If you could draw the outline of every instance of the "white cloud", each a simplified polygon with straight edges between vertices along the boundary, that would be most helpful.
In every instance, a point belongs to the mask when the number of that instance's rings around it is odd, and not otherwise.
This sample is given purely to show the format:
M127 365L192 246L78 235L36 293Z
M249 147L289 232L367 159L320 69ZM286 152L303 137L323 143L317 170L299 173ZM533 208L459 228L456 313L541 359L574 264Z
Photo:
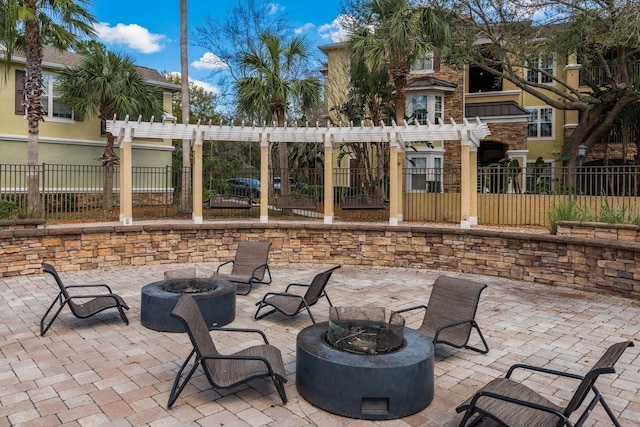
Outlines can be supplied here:
M191 65L197 69L220 69L227 68L227 65L216 55L210 52L206 52L202 57L197 60L192 62Z
M305 32L307 32L315 28L315 25L312 23L307 23L300 27L294 30L295 35L299 35Z
M282 11L285 9L280 4L276 3L266 3L264 7L266 8L267 12L269 15L273 15L280 11Z
M345 15L341 15L336 18L329 24L324 24L318 27L318 32L321 38L329 40L333 42L339 42L346 41L349 37L348 31L346 29L344 24L347 18Z
M146 54L158 52L162 49L161 41L166 37L163 35L150 33L147 29L135 24L128 25L120 23L113 27L107 23L97 23L94 28L97 34L98 39L109 44L122 44L132 49Z

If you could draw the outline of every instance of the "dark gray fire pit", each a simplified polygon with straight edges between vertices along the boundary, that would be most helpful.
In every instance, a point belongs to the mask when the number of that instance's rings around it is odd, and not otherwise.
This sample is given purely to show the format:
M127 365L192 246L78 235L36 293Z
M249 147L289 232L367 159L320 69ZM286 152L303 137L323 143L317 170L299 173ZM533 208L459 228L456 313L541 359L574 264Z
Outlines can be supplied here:
M434 390L434 350L431 340L414 330L400 326L399 315L391 313L390 324L380 323L379 319L371 320L370 311L364 319L354 319L352 323L332 320L307 327L297 335L296 386L301 396L315 406L332 413L352 418L376 420L396 419L419 412L432 402ZM356 348L340 349L331 344L335 337L342 342L351 340ZM337 332L328 331L338 324ZM382 318L386 318L384 309L377 309L382 311ZM375 336L375 330L385 331ZM399 346L396 341L401 332ZM356 308L355 316L359 315Z
M230 282L216 279L214 270L195 268L188 268L166 272L164 281L155 282L144 286L141 291L141 324L150 329L165 332L185 332L185 328L179 320L172 318L170 314L182 293L189 293L196 300L206 322L209 327L226 325L235 319L235 306L236 298L235 285Z

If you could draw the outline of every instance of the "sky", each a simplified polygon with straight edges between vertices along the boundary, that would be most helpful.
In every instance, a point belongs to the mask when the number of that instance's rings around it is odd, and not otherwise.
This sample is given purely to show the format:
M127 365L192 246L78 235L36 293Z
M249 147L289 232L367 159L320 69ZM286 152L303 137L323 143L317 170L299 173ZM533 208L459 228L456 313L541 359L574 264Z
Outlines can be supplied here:
M153 2L144 2L132 0L94 0L89 8L96 19L97 39L111 50L132 56L138 65L153 68L161 72L180 72L180 23L179 0L157 0ZM296 34L304 35L314 50L317 46L339 42L343 36L337 23L340 10L340 0L323 0L319 3L303 0L289 0L267 1L256 0L256 4L264 4L271 13L284 14ZM189 42L188 55L190 80L217 94L216 81L211 75L215 54L193 44L193 34L197 27L203 26L205 17L209 17L215 20L224 20L232 6L236 4L236 0L187 0Z

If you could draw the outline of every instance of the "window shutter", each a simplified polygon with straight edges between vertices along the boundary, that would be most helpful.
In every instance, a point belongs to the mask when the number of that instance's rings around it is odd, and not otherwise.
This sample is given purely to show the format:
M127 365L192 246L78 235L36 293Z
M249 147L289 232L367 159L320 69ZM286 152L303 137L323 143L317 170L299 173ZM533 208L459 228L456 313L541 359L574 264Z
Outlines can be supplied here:
M25 95L24 93L25 81L25 70L15 70L15 114L20 115L25 115L25 107L23 103Z
M434 53L433 58L433 71L435 72L439 72L440 70L440 66L441 62L440 60L440 56L438 53Z

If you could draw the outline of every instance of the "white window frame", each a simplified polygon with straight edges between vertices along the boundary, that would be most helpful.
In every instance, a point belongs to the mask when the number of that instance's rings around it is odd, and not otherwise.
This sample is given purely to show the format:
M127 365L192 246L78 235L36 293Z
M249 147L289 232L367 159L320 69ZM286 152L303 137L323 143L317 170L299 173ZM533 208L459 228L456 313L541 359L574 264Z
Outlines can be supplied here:
M527 122L527 137L530 139L553 139L555 136L555 109L548 106L542 107L527 107L529 114ZM551 122L546 121L542 122L541 119L541 110L551 110ZM551 129L550 135L541 135L542 123L549 123ZM536 131L535 135L529 135L530 126L535 123L536 127ZM534 118L534 111L535 113L535 121Z
M422 91L418 92L412 92L407 98L406 109L409 116L414 116L415 103L414 98L423 97L426 99L426 110L427 112L426 117L416 117L416 120L421 124L427 124L426 119L427 117L432 124L439 124L443 122L445 111L444 112L445 104L445 97L444 92L438 91Z
M537 64L535 68L541 69L546 71L553 76L556 76L555 70L556 66L556 62L555 55L551 54L541 55L536 59ZM555 82L551 78L539 71L531 70L526 68L526 80L529 82L541 84L552 84Z
M431 149L424 147L425 149L417 152L407 153L407 158L411 161L407 162L408 169L405 182L407 192L436 192L443 193L443 177L444 151L440 149ZM432 182L439 182L438 188L433 189L433 184L429 185ZM417 180L422 180L423 184L416 188Z
M42 72L43 80L43 90L42 97L45 114L45 118L49 121L54 122L71 123L75 123L74 116L75 116L73 110L70 111L70 117L64 117L56 116L55 105L54 101L58 100L60 96L56 92L55 85L58 78L57 74Z
M419 74L434 73L434 52L428 52L422 57L418 58L415 62L411 67L411 73L415 74Z

